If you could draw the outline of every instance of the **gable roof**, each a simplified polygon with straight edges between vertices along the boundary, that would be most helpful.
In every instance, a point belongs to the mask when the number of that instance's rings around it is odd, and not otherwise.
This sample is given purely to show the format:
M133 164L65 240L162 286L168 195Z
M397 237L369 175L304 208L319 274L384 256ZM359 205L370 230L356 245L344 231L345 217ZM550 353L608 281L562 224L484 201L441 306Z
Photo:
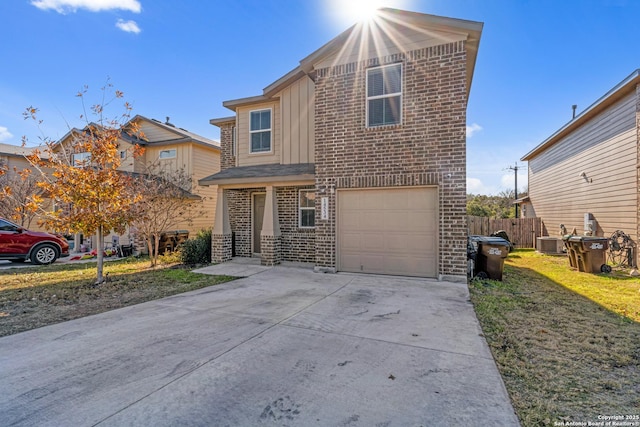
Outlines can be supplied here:
M138 121L145 121L153 125L169 131L176 136L175 138L150 141L131 136L124 132L121 133L120 138L132 144L149 145L150 143L154 145L164 145L184 143L194 143L209 148L220 151L220 146L216 141L209 139L188 131L187 130L163 123L158 120L145 117L140 115L137 115L126 122L121 129L126 129L132 123ZM77 128L72 128L62 137L55 144L59 144L74 134L85 132L90 126L101 126L93 122L81 129Z
M162 122L156 119L150 119L144 116L137 115L127 122L124 127L131 123L138 121L144 121L168 131L176 135L175 139L156 141L137 141L144 145L150 143L154 143L155 146L159 143L176 143L191 142L211 148L213 148L219 151L221 146L215 141L189 131L183 128L179 128L172 124Z
M640 69L637 69L578 115L525 155L521 159L521 161L528 161L532 159L560 141L563 138L586 123L594 117L628 94L631 91L635 91L638 84L640 84Z
M41 149L43 147L27 147L12 145L10 144L0 143L0 155L16 157L23 157L32 153L33 150L37 148Z
M386 8L380 8L377 17L371 24L383 33L386 25L400 28L404 31L412 31L432 35L436 32L460 35L466 39L467 59L467 97L469 93L472 81L483 23L478 22ZM300 65L295 68L265 88L262 95L225 101L222 105L234 111L240 106L273 99L276 94L284 88L302 77L310 74L315 70L315 66L324 60L337 53L351 40L358 39L367 29L368 24L360 22L354 25L300 61ZM392 42L398 45L401 43L392 38Z

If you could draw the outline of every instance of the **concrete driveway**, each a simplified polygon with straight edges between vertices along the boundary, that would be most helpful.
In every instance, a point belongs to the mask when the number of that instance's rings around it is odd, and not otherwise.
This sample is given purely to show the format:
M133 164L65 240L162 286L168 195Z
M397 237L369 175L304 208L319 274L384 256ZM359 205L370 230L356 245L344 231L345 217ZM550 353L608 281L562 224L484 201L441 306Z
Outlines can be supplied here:
M518 422L471 306L466 285L386 276L314 273L302 268L279 267L254 270L259 273L233 282L6 337L0 339L0 417L2 425L49 426L244 426L267 425L292 426L515 426Z

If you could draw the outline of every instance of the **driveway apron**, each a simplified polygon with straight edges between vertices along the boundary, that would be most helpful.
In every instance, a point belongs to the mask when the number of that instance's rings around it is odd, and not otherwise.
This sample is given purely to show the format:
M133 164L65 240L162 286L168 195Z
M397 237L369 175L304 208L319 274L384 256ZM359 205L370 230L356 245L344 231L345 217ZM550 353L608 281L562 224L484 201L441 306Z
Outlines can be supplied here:
M0 424L32 426L143 426L252 426L256 425L381 426L519 426L500 376L480 330L465 284L388 276L314 273L304 268L274 267L232 282L1 338L0 343Z

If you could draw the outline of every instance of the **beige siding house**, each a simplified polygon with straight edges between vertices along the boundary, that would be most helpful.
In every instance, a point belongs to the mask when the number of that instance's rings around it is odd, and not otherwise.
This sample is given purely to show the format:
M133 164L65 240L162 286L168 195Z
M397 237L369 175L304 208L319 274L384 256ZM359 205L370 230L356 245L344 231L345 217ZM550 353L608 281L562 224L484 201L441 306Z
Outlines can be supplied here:
M608 237L617 230L622 230L637 242L639 230L639 190L638 169L640 165L639 157L640 109L640 70L636 70L601 98L522 158L528 162L529 186L529 201L536 215L542 218L549 235L558 236L561 223L570 231L575 228L579 235L589 231L585 225L585 213L594 220L593 235Z
M136 123L143 136L139 138L133 138L125 134L122 135L119 144L121 163L119 170L132 173L141 173L148 169L152 171L161 169L171 171L182 169L192 179L192 187L184 190L201 197L204 215L200 216L190 223L185 222L177 225L174 230L165 231L187 230L190 236L195 235L199 230L212 227L216 206L217 188L211 186L205 187L198 185L198 180L210 175L212 170L220 170L220 146L214 141L175 126L169 122L169 118L164 122L137 115L122 127ZM135 230L130 229L118 238L120 244L134 243L141 252L146 251L145 243L136 238ZM75 133L84 131L79 129L73 129L58 141L58 147L70 143ZM25 167L30 165L23 156L13 155L10 160L9 165L19 162ZM87 248L95 248L95 240L93 236L89 238L82 238L82 244ZM134 158L133 149L136 144L144 147L144 155ZM105 237L105 242L111 242L112 234ZM4 159L3 154L0 152L0 160ZM80 249L80 243L74 247ZM76 156L83 153L75 153Z
M210 120L221 129L221 171L199 181L203 185L218 186L218 200L213 235L213 261L223 262L235 257L259 257L265 266L291 260L314 264L316 271L342 271L406 275L466 281L466 109L482 27L481 23L383 8L372 22L356 24L301 61L300 65L264 89L262 95L223 102L234 115Z

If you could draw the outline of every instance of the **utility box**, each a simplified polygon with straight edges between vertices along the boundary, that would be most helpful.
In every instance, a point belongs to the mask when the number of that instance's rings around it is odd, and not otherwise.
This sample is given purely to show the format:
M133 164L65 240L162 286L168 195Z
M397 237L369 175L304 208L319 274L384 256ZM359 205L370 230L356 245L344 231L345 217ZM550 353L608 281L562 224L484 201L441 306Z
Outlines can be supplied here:
M536 239L536 250L541 253L546 254L559 255L564 253L565 246L563 240L559 238L551 237L547 236L543 236Z

